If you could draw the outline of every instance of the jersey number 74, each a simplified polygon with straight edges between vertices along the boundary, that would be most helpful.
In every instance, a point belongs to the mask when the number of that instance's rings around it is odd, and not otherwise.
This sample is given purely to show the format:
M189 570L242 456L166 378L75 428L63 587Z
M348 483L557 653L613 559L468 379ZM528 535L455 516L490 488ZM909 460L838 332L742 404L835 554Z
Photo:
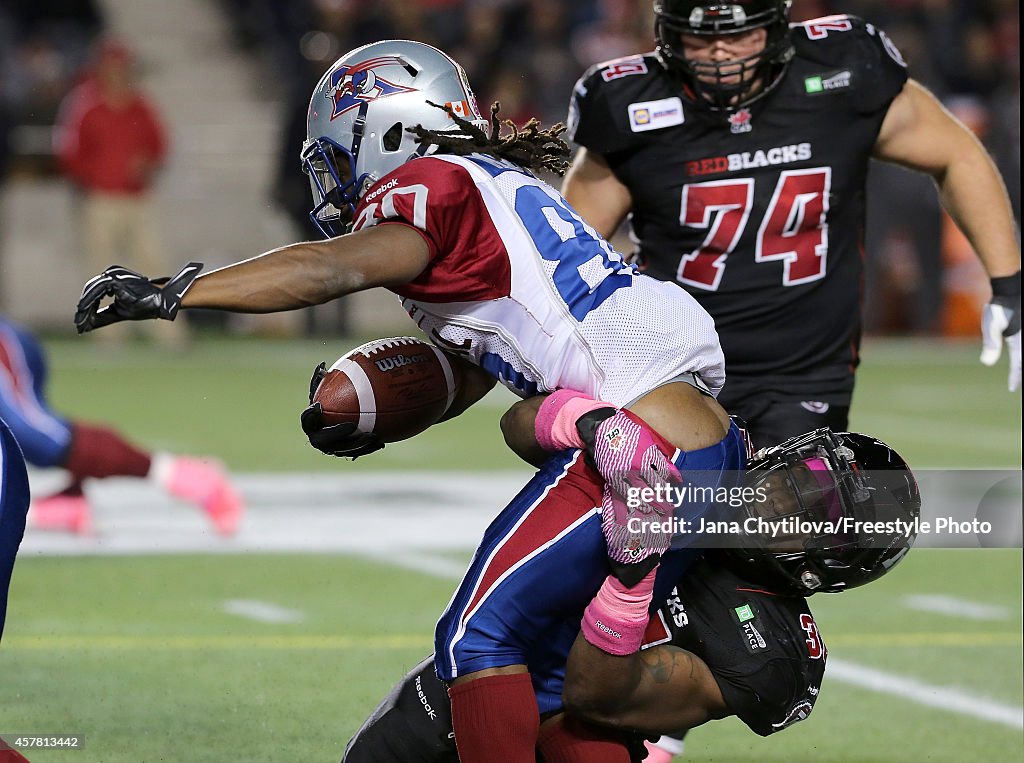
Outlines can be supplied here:
M827 267L828 233L827 215L831 178L831 167L785 170L780 176L764 216L760 221L754 245L754 259L759 263L783 261L783 286L804 284L823 278ZM696 250L682 255L677 271L677 281L709 292L717 290L724 274L728 258L741 239L750 219L754 195L754 181L751 177L685 185L682 192L680 223L684 226L708 231L703 243Z

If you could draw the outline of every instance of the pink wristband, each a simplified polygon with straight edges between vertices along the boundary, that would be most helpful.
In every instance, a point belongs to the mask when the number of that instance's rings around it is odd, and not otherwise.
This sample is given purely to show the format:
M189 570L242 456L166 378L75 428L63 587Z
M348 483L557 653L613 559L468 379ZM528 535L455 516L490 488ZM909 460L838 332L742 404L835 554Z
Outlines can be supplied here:
M578 419L588 412L601 408L615 407L607 403L595 400L587 395L571 390L561 390L556 391L547 397L539 408L535 421L535 436L540 446L546 451L555 452L569 448L582 448L584 445L575 426Z
M603 651L613 655L623 656L639 651L649 618L649 609L652 599L656 567L635 586L628 589L612 575L607 578L596 596L586 608L581 624L582 633L587 641Z

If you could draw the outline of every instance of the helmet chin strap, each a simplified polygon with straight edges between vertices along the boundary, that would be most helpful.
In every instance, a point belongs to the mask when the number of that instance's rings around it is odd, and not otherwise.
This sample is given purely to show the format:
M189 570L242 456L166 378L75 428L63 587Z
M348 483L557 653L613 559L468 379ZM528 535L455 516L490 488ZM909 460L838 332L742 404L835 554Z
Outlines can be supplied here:
M800 581L802 585L810 591L814 591L820 587L822 583L820 577L809 569L804 569L800 574Z
M366 119L367 112L369 105L369 101L363 101L360 106L353 124L353 139L350 149L353 159L353 174L355 171L355 165L358 161L358 154L365 131Z

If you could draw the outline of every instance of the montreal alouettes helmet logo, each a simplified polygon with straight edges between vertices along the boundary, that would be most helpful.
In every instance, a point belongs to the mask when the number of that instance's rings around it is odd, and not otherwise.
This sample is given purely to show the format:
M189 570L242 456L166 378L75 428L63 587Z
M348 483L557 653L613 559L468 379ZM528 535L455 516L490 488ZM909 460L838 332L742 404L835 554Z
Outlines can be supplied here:
M382 56L361 62L353 66L343 66L331 74L330 86L325 96L333 102L331 121L347 111L365 102L405 92L412 92L413 88L397 85L378 75L374 70L379 67L391 65L403 66L403 60L394 56Z

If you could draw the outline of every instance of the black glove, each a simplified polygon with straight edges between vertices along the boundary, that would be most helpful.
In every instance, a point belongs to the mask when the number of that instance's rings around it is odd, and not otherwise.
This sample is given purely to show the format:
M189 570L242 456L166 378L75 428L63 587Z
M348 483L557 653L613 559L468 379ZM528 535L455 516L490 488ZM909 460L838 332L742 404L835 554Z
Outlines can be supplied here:
M322 362L316 367L311 378L309 393L310 405L303 410L300 416L300 423L312 446L328 455L355 459L384 448L384 444L376 434L356 431L356 423L343 423L331 425L324 425L323 413L319 402L313 402L313 397L327 371L326 364Z
M184 296L203 267L201 262L189 262L175 277L151 279L122 266L112 266L86 283L77 307L74 320L79 334L123 320L175 319ZM113 297L113 302L100 309L100 302L107 297Z
M586 463L596 471L599 471L593 456L597 428L605 421L616 413L616 409L612 407L600 408L590 411L579 418L575 425L578 432L585 445L584 454Z

